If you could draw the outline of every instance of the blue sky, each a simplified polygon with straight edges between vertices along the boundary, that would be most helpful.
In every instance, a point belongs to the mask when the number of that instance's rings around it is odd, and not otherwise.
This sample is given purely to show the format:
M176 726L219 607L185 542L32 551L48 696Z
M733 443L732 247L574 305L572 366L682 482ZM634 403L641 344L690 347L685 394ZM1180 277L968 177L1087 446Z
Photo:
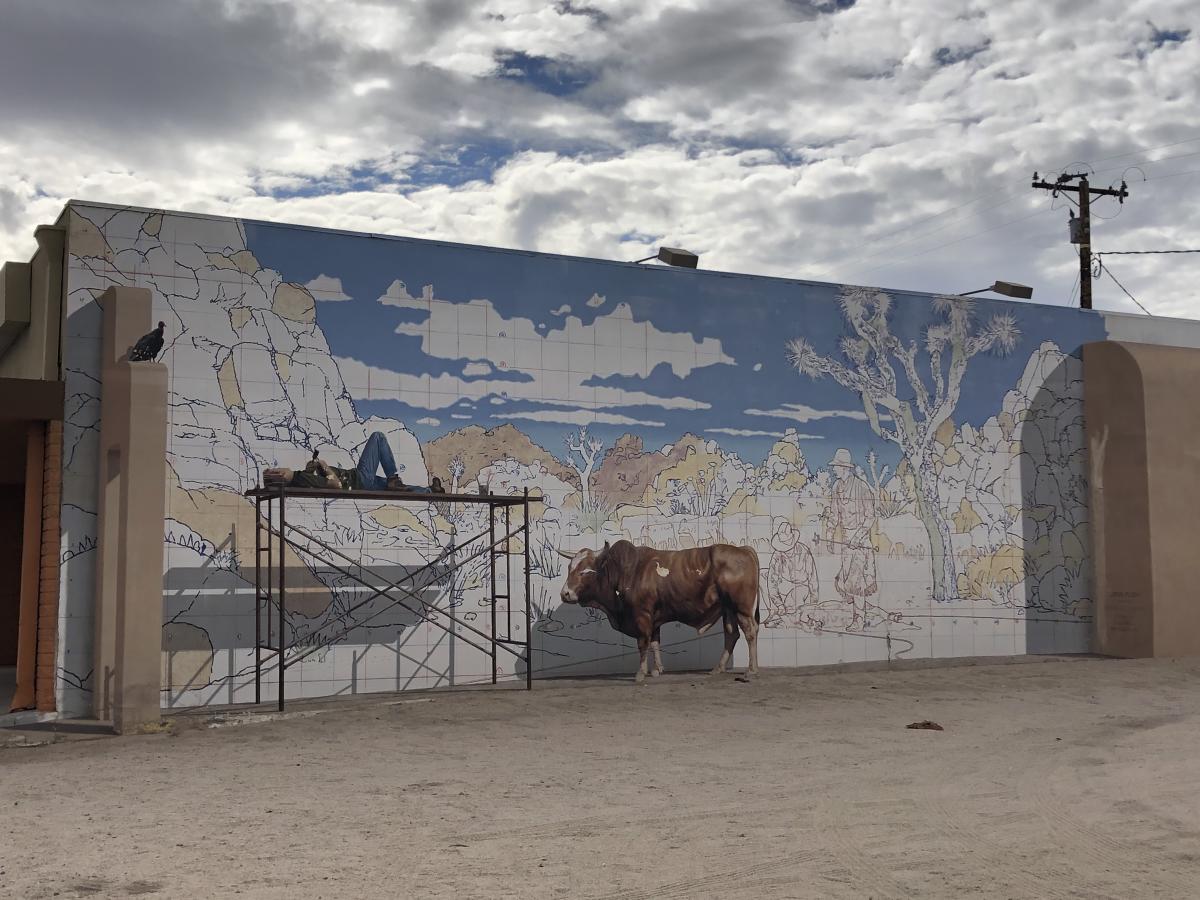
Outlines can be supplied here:
M842 445L861 456L873 445L884 462L894 463L895 450L870 434L857 396L829 379L813 380L793 370L786 357L786 341L803 335L823 353L838 355L838 339L847 332L837 302L839 286L760 277L652 267L431 242L389 239L247 222L247 244L258 260L292 282L316 285L317 318L336 358L351 358L373 369L373 398L354 383L347 363L341 364L360 414L399 418L424 441L470 423L493 427L510 421L560 458L576 417L590 409L619 420L590 427L608 446L623 432L639 434L648 448L658 448L689 431L714 440L751 462L759 462L788 426L805 435L805 455L820 466ZM639 402L606 401L602 406L515 399L516 387L569 377L549 374L481 343L478 350L438 350L416 334L397 333L397 328L413 330L430 318L417 299L428 284L435 299L464 307L471 301L488 301L494 310L496 336L526 319L534 337L545 336L574 315L580 329L597 328L625 303L632 319L691 347L691 361L674 366L669 355L657 362L653 348L645 372L617 371L600 363L580 384L639 392ZM1069 353L1104 334L1100 315L1028 304L978 300L978 319L1005 312L1013 314L1023 337L1009 356L981 355L972 359L955 419L979 424L998 412L1003 394L1014 386L1034 349L1048 339ZM410 393L398 400L399 377L424 374L489 381L492 391L482 398L461 400ZM925 327L938 320L929 296L896 292L892 324L896 335L921 342ZM401 280L413 299L400 306L379 302ZM341 300L319 289L338 284ZM597 356L619 352L598 347Z

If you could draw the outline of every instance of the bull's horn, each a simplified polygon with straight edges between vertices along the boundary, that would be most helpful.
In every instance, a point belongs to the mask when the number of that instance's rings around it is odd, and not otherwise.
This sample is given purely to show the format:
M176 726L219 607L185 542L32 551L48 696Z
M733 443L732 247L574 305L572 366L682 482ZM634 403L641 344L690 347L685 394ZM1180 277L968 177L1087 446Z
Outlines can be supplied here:
M574 558L574 554L564 551L559 548L555 548L555 551L560 555L569 560Z

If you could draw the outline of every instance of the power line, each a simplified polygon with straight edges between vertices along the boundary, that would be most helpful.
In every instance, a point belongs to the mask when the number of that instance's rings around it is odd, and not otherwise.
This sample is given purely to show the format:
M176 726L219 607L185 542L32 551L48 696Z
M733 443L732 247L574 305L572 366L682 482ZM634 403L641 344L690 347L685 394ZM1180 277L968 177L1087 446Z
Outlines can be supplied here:
M1147 255L1170 254L1191 254L1200 253L1200 249L1173 249L1171 250L1150 250L1128 251L1106 251L1096 254L1098 258L1103 256L1112 255Z
M1049 202L1028 214L964 236L955 240L943 243L891 261L878 264L861 271L868 272L877 269L895 265L913 258L960 243L1032 218L1048 210Z
M1189 170L1185 171L1152 176L1145 179L1147 181L1178 177L1190 175L1200 174L1200 170Z
M1126 295L1132 301L1147 315L1152 315L1124 286L1115 276L1108 267L1100 263L1101 270L1109 276Z
M893 236L911 231L945 216L958 212L975 203L1005 192L1006 188L999 188L975 196L957 205L917 220L872 238L867 245L878 244ZM832 256L816 263L816 275L826 271L833 262L838 261L841 266L849 266L861 261L866 261L901 246L923 240L950 227L955 223L948 223L940 227L927 232L847 260ZM1099 163L1136 156L1200 141L1200 135L1166 144L1096 159L1092 163ZM984 211L999 208L1020 196L1022 192L1011 192L1008 197L988 207ZM1199 151L1145 162L1149 164L1199 155ZM1200 174L1200 169L1193 172L1183 172L1151 177L1145 180L1195 174ZM915 256L959 242L955 241L948 244L940 244ZM889 264L882 263L864 271L871 271ZM996 227L1004 227L1024 219L1017 219ZM906 256L896 262L913 257ZM994 229L976 233L981 234Z
M952 221L924 233L912 236L902 241L885 245L869 253L839 260L837 256L828 257L817 264L817 273L825 271L833 262L838 261L841 266L847 266L879 256L902 246L923 240L953 226L957 222ZM979 201L1005 192L1007 188L1000 188L974 197L956 206L872 238L866 246L878 245L894 235L904 233L942 217L961 210ZM1021 196L1021 192L1011 192L1008 197L988 207L984 211L997 208L1004 205Z
M1133 156L1137 156L1163 149L1167 149L1189 143L1200 141L1200 136L1196 136L1167 144L1149 148L1133 151L1093 160L1089 164L1101 163ZM1067 168L1070 164L1066 166L1057 167L1061 170Z
M913 243L922 241L960 223L950 221L939 227L925 233L911 237L905 240L883 246L873 252L858 256L842 261L842 265L846 266L865 261ZM982 212L993 210L1009 203L1018 198L1022 194L1015 192L1007 198L985 208Z
M1172 155L1152 160L1144 160L1136 164L1137 166L1146 165L1152 165L1164 162L1193 157L1200 156L1200 151L1188 152L1190 153ZM1132 166L1121 167L1119 166L1093 172L1092 174L1096 175L1126 170Z

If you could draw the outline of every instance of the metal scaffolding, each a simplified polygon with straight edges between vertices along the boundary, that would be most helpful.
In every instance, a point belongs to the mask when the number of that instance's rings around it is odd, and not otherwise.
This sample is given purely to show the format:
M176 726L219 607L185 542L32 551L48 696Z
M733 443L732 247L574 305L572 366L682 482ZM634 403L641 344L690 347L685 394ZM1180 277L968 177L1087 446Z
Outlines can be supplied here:
M264 652L276 655L278 674L278 710L285 709L285 671L306 657L333 644L375 616L397 605L491 657L492 683L498 682L497 652L501 649L526 663L526 690L532 687L532 623L529 518L530 505L543 499L528 492L513 496L420 493L405 491L354 491L279 487L249 489L244 495L256 503L255 595L255 703L261 703ZM458 535L436 557L394 581L287 520L287 500L380 501L395 503L475 504L488 506L488 528L455 544ZM372 593L343 611L345 617L380 597L392 601L388 606L314 643L288 646L285 631L287 606L285 552L287 547L312 557ZM491 634L486 633L423 598L419 593L431 584L453 577L455 572L486 553L488 558ZM524 572L524 639L513 639L512 581L510 540L521 537ZM497 604L503 599L506 607L504 635L500 636ZM498 558L504 557L503 591L498 589ZM512 527L513 508L522 510L520 526ZM278 610L273 622L272 607ZM496 535L502 523L504 533Z

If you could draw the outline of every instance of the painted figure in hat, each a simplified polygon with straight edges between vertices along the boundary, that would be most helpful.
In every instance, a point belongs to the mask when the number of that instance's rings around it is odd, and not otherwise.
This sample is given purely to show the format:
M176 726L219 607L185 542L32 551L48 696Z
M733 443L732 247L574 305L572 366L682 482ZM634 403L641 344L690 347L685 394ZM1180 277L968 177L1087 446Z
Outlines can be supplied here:
M779 627L801 623L804 618L805 608L818 603L818 579L816 565L812 552L800 538L798 531L788 519L778 518L775 523L771 540L771 553L767 574L765 615L762 623L764 627Z
M835 577L835 588L844 601L852 606L854 623L859 623L865 615L866 599L876 594L878 590L875 553L872 536L877 520L874 494L865 480L858 475L849 450L842 448L837 450L829 465L835 479L831 491L830 517L834 544L840 547L841 568Z

